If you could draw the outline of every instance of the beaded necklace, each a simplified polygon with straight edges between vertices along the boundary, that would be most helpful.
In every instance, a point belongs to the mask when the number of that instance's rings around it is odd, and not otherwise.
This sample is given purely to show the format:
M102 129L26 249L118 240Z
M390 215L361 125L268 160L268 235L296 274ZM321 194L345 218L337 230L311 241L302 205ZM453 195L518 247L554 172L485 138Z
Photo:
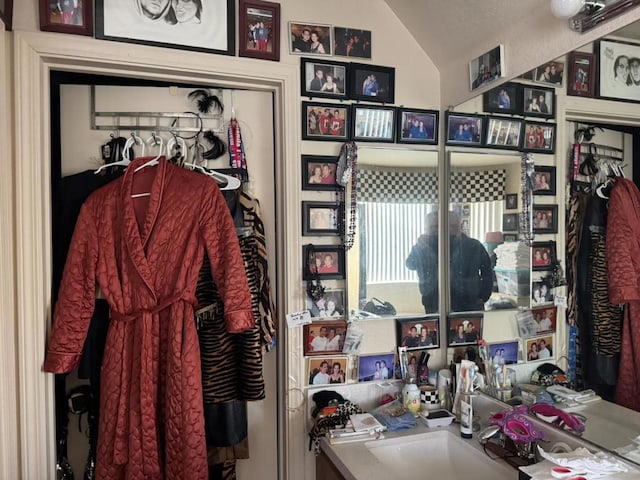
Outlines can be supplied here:
M337 183L344 188L337 191L340 204L344 205L345 217L340 223L340 227L344 249L348 250L353 246L356 232L357 182L357 146L355 142L346 142L341 148L336 175L337 179Z
M531 227L532 223L533 178L534 172L534 162L533 155L527 153L523 153L521 159L521 167L522 203L522 212L520 216L520 230L522 233L522 240L527 246L532 247L533 236Z

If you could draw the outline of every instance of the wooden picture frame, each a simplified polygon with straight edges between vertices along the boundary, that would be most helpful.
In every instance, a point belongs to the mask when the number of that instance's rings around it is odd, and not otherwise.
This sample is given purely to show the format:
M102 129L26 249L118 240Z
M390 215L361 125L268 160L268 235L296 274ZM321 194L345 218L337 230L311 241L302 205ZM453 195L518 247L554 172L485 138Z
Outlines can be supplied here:
M259 0L240 0L239 5L239 56L275 61L280 61L280 4Z
M345 258L344 247L337 245L333 246L325 245L321 246L308 244L303 246L302 258L303 276L303 280L311 280L317 277L321 279L345 279Z
M396 342L398 347L406 347L407 350L432 349L440 347L440 337L439 318L436 316L426 316L417 318L406 318L396 319Z
M555 333L557 326L557 307L553 305L548 305L544 306L539 306L531 309L537 327L536 330L536 334L540 335L545 334Z
M499 45L477 57L469 62L469 78L470 92L498 79L505 76L504 49L504 45Z
M302 190L319 191L333 191L340 190L342 187L338 185L336 175L339 157L316 155L302 155Z
M395 376L395 353L380 353L378 354L374 354L360 355L358 358L358 382L380 381L393 380Z
M306 383L310 387L330 385L330 378L329 378L335 365L338 364L338 370L341 372L340 381L335 382L344 385L349 377L348 364L348 357L344 355L335 356L325 356L311 357L307 358L307 369L308 375ZM323 364L326 363L326 374L323 370ZM321 377L317 377L318 373L325 373Z
M439 111L435 110L427 110L398 107L396 116L397 120L396 131L396 143L405 144L416 144L437 145L438 141L439 115Z
M4 2L0 3L0 19L4 23L6 31L12 31L13 4L13 0L4 0ZM42 5L42 0L40 0L40 1Z
M471 314L465 313L466 314L447 315L447 343L449 347L465 345L476 345L478 340L482 338L482 332L484 313L475 313Z
M334 29L334 55L355 58L371 59L372 36L372 32L369 30L335 26Z
M541 65L534 70L533 71L533 76L532 80L537 83L560 86L562 85L564 76L565 64L562 60L557 59Z
M558 205L546 205L534 204L532 207L532 212L533 216L532 225L534 233L558 233Z
M513 193L511 194L506 194L505 197L505 209L508 210L514 210L518 208L518 195L517 193Z
M553 269L557 262L557 253L555 241L550 241L546 242L533 242L531 249L532 260L531 261L531 267L532 271L544 271Z
M310 324L303 325L303 351L305 356L309 356L341 354L347 329L347 321L343 319L341 320L314 321Z
M345 141L349 139L350 127L350 105L346 105L335 103L302 102L302 140L330 141Z
M596 64L595 55L591 53L574 51L569 53L568 57L569 67L569 73L567 85L567 95L587 97L591 98L595 96L595 78ZM606 73L611 74L610 69Z
M339 99L346 99L347 95L346 90L348 86L349 63L332 61L326 59L306 58L301 58L301 96L316 97Z
M288 31L290 40L289 45L289 53L295 55L332 56L333 38L333 31L332 26L327 24L305 23L290 21L288 24Z
M555 152L556 136L556 123L531 122L525 119L523 129L523 143L522 150L525 152L531 152L552 154Z
M555 88L550 87L532 86L522 86L521 93L522 115L528 117L538 117L546 119L554 119L556 112L556 105Z
M235 55L235 0L213 0L195 4L195 10L190 8L180 15L174 12L170 2L157 7L154 3L154 9L138 9L136 3L128 0L95 0L95 36L99 39L194 51L227 55Z
M487 118L486 136L484 144L487 147L499 149L516 150L520 149L522 138L522 120L514 118L492 116Z
M595 50L597 59L598 75L598 98L621 101L640 102L640 94L636 85L640 82L640 44L607 39L595 42ZM627 69L619 67L623 59L626 59Z
M54 32L93 36L93 2L90 0L61 0L59 4L63 10L61 12L56 5L55 11L52 7L54 3L49 0L39 0L39 8L40 30Z
M395 119L396 111L395 107L389 107L375 106L360 104L354 104L352 107L351 117L352 121L351 139L354 141L369 142L376 142L393 143L395 139L396 117Z
M461 113L446 112L446 123L447 133L445 145L450 145L472 147L482 147L483 145L486 117L485 115Z
M521 94L522 85L514 82L508 82L483 93L483 111L487 113L496 113L514 115L522 115L522 92Z
M336 236L340 235L341 229L341 221L343 210L342 204L338 202L330 202L302 201L303 236Z
M349 69L349 79L348 98L361 101L393 104L395 95L395 68L368 64L355 63L351 63Z
M548 166L534 165L533 182L533 195L539 195L552 196L556 195L556 167L552 166Z

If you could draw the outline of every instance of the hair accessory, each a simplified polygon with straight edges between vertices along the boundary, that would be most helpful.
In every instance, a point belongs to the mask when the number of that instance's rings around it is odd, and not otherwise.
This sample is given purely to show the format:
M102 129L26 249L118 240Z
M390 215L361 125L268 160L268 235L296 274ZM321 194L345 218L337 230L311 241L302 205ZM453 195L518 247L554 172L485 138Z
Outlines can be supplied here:
M212 111L217 110L221 113L224 111L224 107L218 96L211 94L210 90L206 89L196 89L188 94L188 98L191 100L196 101L197 106L199 111L204 114L208 114Z

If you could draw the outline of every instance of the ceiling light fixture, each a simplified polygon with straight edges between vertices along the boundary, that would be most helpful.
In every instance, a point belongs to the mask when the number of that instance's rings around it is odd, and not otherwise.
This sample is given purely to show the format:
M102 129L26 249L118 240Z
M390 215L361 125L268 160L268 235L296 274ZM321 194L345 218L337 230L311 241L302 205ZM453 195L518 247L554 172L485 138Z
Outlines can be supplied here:
M570 28L583 33L602 23L626 12L631 8L640 5L640 0L598 0L594 1L588 0L551 0L551 11L555 17L569 19Z
M599 1L575 0L551 0L551 10L553 15L559 18L570 18L581 12L585 7L592 12L602 9L605 5L603 2Z

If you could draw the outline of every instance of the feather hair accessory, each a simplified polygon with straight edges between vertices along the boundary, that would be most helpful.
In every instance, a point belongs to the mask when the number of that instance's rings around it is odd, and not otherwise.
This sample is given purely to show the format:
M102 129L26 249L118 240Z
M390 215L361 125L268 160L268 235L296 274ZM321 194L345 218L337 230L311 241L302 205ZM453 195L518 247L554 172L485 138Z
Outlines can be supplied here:
M224 107L218 96L211 94L211 91L207 89L195 89L187 95L189 99L196 102L199 111L204 114L207 114L217 110L219 113L223 113Z
M226 153L226 146L223 140L214 133L213 130L207 130L202 134L205 140L213 146L208 150L203 153L203 158L209 160L217 159Z

